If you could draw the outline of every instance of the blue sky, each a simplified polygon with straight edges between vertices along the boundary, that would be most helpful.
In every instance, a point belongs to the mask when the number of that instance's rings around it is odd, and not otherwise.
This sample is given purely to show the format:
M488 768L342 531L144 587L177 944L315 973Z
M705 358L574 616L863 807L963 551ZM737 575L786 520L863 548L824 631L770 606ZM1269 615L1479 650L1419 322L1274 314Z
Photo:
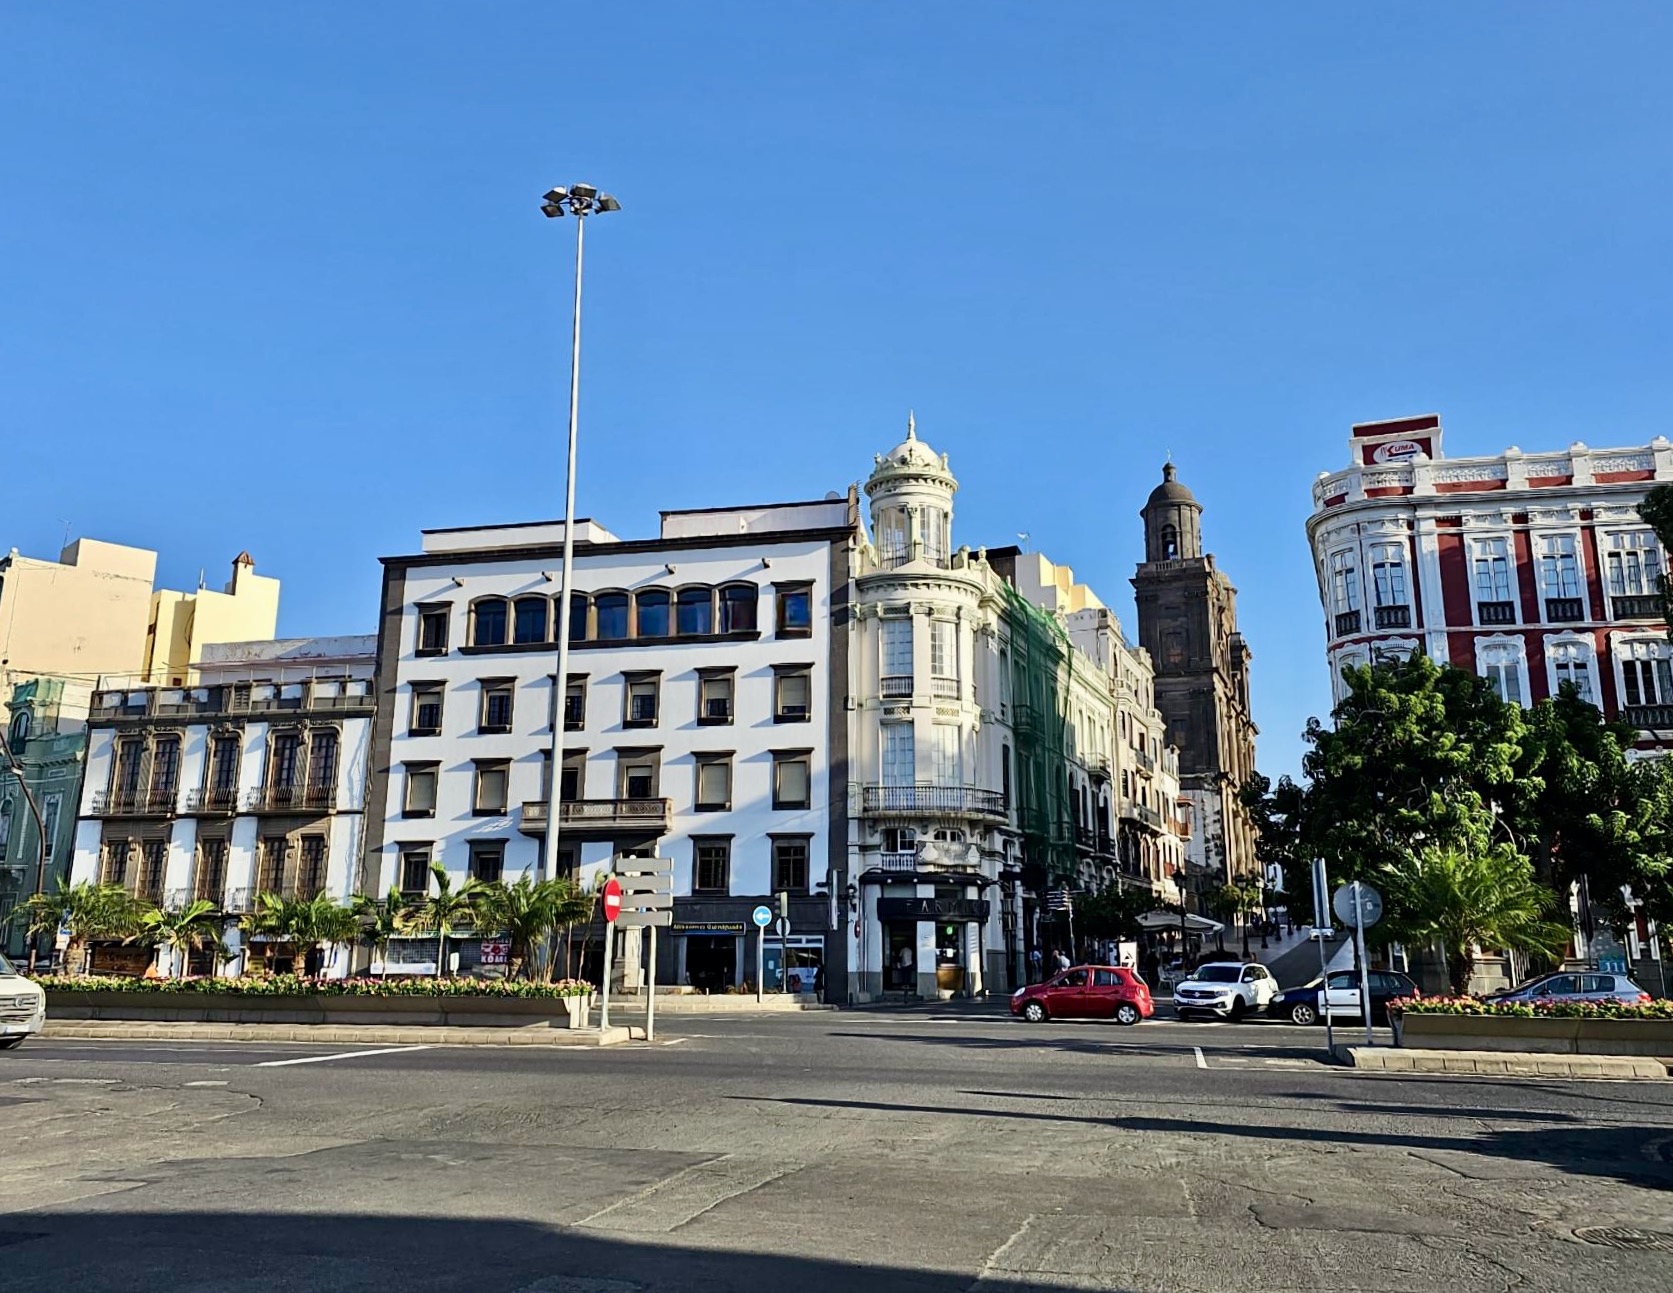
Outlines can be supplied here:
M284 580L283 634L371 630L382 555L414 549L419 528L560 514L571 232L537 213L544 188L583 177L617 194L625 211L591 226L584 368L580 508L627 536L652 534L658 509L822 495L858 478L901 433L908 407L962 480L956 542L1002 544L1024 530L1132 621L1129 577L1141 550L1137 513L1169 450L1204 504L1207 541L1240 588L1265 770L1293 770L1306 717L1328 706L1322 623L1302 529L1312 476L1344 465L1351 422L1438 410L1453 453L1641 442L1668 429L1672 404L1673 6L1658 4L1199 5L403 3L9 5L0 50L0 248L0 545L53 555L67 532L156 547L165 582L219 581L239 548Z

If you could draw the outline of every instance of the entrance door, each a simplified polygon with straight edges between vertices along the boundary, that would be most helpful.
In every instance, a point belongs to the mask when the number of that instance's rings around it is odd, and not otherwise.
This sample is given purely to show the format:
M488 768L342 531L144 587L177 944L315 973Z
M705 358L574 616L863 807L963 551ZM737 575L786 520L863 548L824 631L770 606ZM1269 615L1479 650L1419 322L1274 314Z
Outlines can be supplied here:
M700 991L711 994L722 993L736 983L737 959L737 939L729 935L691 935L686 937L686 976L689 984Z
M917 927L915 922L893 922L886 925L884 981L886 991L916 992L917 987L916 947L917 941Z

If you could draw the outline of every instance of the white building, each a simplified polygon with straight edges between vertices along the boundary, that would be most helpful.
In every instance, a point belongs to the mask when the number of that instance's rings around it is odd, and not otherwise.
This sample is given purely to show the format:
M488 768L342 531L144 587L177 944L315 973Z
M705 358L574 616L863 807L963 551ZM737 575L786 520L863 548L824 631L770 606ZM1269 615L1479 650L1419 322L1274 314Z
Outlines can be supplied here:
M793 959L809 987L824 958L833 905L818 889L846 856L842 785L848 745L846 604L857 501L853 495L812 502L664 513L658 538L623 541L592 521L576 521L571 642L560 751L558 871L591 885L618 854L656 854L673 860L676 896L672 936L661 944L658 980L720 990L755 978L753 907L789 892ZM425 531L419 554L385 559L373 781L374 819L368 828L362 889L422 893L437 862L457 881L542 876L552 760L562 523L534 523ZM433 966L434 942L415 940L392 946L394 967L413 973ZM639 975L637 940L628 940L618 963L630 983ZM461 965L473 964L479 944L460 939ZM769 978L777 964L777 939L770 941Z
M250 911L261 891L294 898L351 897L361 844L367 761L371 735L375 638L368 636L239 642L204 646L190 686L156 686L105 678L95 691L89 721L88 750L71 873L72 882L114 883L152 904L176 908L198 898L214 902L232 918ZM93 969L141 970L151 954L139 948L114 945L92 948ZM222 966L194 963L194 973L238 969L242 958L237 930L231 930L234 958ZM325 973L344 974L349 950L337 949Z

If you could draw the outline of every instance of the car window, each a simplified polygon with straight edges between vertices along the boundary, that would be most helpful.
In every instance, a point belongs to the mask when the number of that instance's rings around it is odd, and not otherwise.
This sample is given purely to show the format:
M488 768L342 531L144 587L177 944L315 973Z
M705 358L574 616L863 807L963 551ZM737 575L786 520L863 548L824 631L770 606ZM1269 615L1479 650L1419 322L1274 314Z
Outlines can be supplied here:
M1241 976L1243 982L1252 982L1257 980L1259 976L1255 967L1245 967Z
M1329 975L1328 985L1331 990L1345 990L1352 989L1355 985L1354 976L1350 973L1342 972Z
M1192 977L1200 982L1219 983L1237 983L1240 979L1239 968L1235 966L1215 965L1200 967Z
M3 954L0 954L0 976L16 976L18 973L15 968Z
M1373 976L1374 985L1382 992L1397 995L1408 995L1414 990L1413 986L1403 977L1397 974L1389 973L1380 973Z
M1558 995L1575 994L1580 990L1576 976L1568 975L1556 975L1547 980L1536 989L1538 995Z
M1087 971L1083 969L1075 969L1065 973L1058 982L1057 986L1070 987L1078 987L1085 986L1087 982Z
M1110 987L1121 986L1122 980L1116 971L1108 969L1096 969L1094 973L1094 987Z
M1587 975L1581 977L1582 986L1581 990L1588 994L1600 994L1611 993L1619 991L1617 978L1612 975Z

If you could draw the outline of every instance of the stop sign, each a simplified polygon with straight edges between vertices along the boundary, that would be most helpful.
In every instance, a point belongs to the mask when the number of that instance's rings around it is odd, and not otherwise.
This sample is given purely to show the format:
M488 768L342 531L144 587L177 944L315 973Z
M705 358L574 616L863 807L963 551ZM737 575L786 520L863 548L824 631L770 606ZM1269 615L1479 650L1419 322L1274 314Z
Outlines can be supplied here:
M605 920L612 923L616 921L620 913L622 902L622 890L620 884L615 878L611 878L606 883L603 889L603 901Z

